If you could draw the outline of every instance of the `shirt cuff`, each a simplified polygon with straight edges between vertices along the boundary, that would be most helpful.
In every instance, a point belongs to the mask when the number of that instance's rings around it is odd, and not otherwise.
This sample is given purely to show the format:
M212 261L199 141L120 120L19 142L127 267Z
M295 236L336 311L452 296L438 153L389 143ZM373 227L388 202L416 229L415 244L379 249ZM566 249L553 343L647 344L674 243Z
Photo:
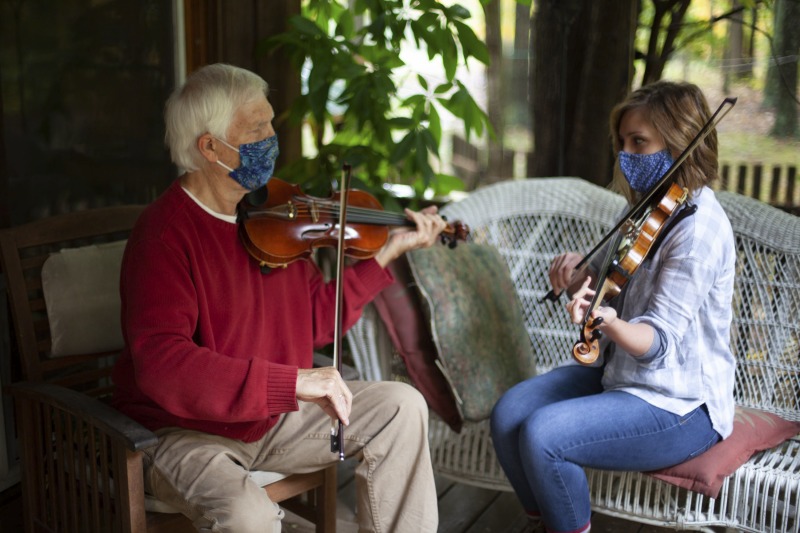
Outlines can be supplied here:
M393 283L394 278L388 269L382 268L374 258L366 260L360 261L353 266L358 278L364 286L371 294L376 294Z
M653 328L654 332L653 342L648 350L639 357L635 359L643 364L651 362L663 356L666 349L666 336L664 331L648 322L647 324Z

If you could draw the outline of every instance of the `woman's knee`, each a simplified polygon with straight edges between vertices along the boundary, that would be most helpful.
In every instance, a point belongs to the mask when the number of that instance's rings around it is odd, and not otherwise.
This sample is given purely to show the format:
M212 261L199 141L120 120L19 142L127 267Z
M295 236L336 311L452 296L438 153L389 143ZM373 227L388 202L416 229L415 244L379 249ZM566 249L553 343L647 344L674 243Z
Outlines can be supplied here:
M535 409L531 404L527 394L523 391L524 382L510 389L504 393L494 406L490 415L490 427L493 435L501 435L511 433L516 434L522 424L531 416Z

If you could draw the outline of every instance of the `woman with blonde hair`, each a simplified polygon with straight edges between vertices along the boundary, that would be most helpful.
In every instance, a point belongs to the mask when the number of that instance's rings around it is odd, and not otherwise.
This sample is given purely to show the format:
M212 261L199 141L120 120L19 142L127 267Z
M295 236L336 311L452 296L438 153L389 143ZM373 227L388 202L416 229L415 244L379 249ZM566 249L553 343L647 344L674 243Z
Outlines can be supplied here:
M590 313L603 319L597 327L605 339L600 357L594 365L566 364L514 386L496 403L491 420L493 442L501 464L536 529L552 532L589 532L591 511L585 467L611 470L646 471L673 466L700 454L731 434L734 414L733 390L735 362L729 347L735 256L734 239L730 223L708 184L717 179L717 137L713 130L674 173L676 184L686 188L693 212L671 226L656 250L652 251L618 296ZM662 81L638 89L612 110L610 123L614 146L618 152L614 186L632 202L653 188L711 116L706 100L696 85ZM584 257L571 251L555 257L548 273L554 291L568 290L572 297L566 308L573 322L582 324L594 293L589 284L594 275L575 277L575 267Z

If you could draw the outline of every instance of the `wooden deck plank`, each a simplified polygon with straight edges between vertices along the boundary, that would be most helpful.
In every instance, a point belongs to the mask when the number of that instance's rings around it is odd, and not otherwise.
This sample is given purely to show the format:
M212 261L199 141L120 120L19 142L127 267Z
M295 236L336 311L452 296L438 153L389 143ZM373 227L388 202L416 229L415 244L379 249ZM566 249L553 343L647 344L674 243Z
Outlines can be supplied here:
M467 529L465 533L484 533L497 532L501 531L511 533L521 533L527 525L528 521L527 517L523 509L515 495L510 492L497 492L493 502L475 522L472 526Z
M477 522L497 498L497 492L482 488L461 484L453 484L439 499L439 533L464 533ZM496 531L506 531L504 528Z
M527 522L521 506L512 492L498 492L461 484L437 475L435 479L439 505L439 524L438 533L523 533ZM338 477L337 533L357 533L358 529L355 517L355 478L354 473L357 463L354 459L349 459L339 464ZM592 519L592 533L681 533L674 530L641 524L594 513ZM282 526L284 531L296 533L315 533L312 523L288 512Z

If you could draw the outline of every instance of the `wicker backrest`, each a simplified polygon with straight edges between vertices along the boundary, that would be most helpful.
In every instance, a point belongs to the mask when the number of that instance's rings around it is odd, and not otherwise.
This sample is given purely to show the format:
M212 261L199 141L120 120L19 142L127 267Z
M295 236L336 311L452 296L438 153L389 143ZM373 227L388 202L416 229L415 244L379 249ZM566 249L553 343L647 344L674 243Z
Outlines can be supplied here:
M735 391L737 403L770 411L788 419L800 421L800 321L800 218L748 197L729 192L718 192L717 196L727 213L735 232L737 251L736 287L731 345L738 362Z
M50 254L68 248L73 248L125 239L144 206L121 206L95 209L50 217L13 228L0 231L0 254L2 258L2 268L8 284L16 342L20 357L23 380L52 382L99 398L110 393L109 373L115 357L116 351L103 351L56 357L51 357L51 332L42 286L42 267Z
M578 328L569 322L561 301L557 304L539 301L549 290L547 271L553 256L568 250L587 252L610 229L626 208L623 198L603 188L575 178L536 178L500 183L473 192L464 200L447 205L442 211L450 220L461 220L470 226L470 240L494 245L507 261L522 304L539 371L543 372L570 358L571 349L578 336ZM800 419L800 321L800 219L758 201L731 192L717 192L718 197L732 223L738 252L731 347L738 361L735 395L737 403L770 411L790 419Z
M537 363L538 371L543 372L570 358L571 349L577 338L578 330L569 320L563 308L565 301L554 303L540 300L549 292L548 269L554 256L569 250L586 253L612 228L625 207L624 198L601 187L577 178L536 178L517 181L506 181L474 191L464 200L447 205L441 212L451 220L461 220L470 226L470 240L490 244L497 248L507 261L517 290Z

